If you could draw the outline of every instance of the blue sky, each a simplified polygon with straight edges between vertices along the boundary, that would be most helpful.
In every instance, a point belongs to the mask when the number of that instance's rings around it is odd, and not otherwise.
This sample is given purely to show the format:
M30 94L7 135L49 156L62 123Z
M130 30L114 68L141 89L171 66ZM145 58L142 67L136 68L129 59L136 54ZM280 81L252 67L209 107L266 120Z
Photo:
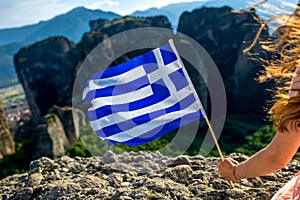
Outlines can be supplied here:
M57 15L65 13L76 7L83 6L90 9L100 9L106 11L112 11L121 15L131 14L133 12L139 10L144 10L151 7L161 7L173 3L187 2L198 1L213 1L211 0L139 0L76 0L0 0L0 29L5 28L13 27L17 27L36 23L42 20L47 20ZM264 8L259 9L260 13L261 12L269 13L269 15L277 14L277 11L280 12L280 7L283 5L291 7L295 7L298 0L267 0L273 5L264 4ZM262 0L215 0L216 2L221 1L231 2L240 1L255 2L259 2Z
M0 28L16 27L24 25L36 23L42 20L46 20L51 18L59 14L65 13L74 8L79 6L83 6L87 8L94 9L99 9L107 11L112 11L122 15L130 14L134 11L139 10L144 10L151 7L161 7L173 3L183 2L198 1L196 0L143 0L141 1L135 0L73 0L0 0Z

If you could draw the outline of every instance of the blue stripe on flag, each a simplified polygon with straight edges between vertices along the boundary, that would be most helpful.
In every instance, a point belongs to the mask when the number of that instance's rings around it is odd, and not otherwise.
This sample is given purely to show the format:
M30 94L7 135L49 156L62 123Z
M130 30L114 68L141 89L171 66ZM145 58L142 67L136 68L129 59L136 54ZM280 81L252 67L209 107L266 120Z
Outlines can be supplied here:
M175 86L176 90L179 91L184 88L188 85L190 84L187 81L185 75L184 77L184 73L182 69L180 69L170 74L169 75L170 78Z
M172 106L168 107L169 108L159 110L139 116L128 120L117 123L96 131L97 135L101 135L107 137L111 136L115 134L129 130L137 126L138 125L144 124L168 113L172 113L173 112L182 110L188 107L196 101L196 100L193 94L189 95L179 102L178 102Z
M107 78L119 75L131 70L139 66L144 65L154 64L157 63L156 59L154 55L153 51L150 51L145 54L134 58L126 62L113 67L110 67L108 68L103 71L96 73L90 77L88 81L91 80L96 79ZM155 65L151 66L154 67Z
M158 64L156 63L146 63L148 64L144 64L143 66L146 73L149 74L154 71L158 69Z
M143 108L155 104L164 100L171 95L167 87L163 81L162 78L151 85L152 91L153 91L153 95L150 96L143 99L132 102L129 103L129 111L131 111Z
M143 76L130 82L113 86L107 86L109 87L99 89L91 90L88 92L84 99L84 101L89 102L94 99L96 98L110 96L114 96L129 93L129 92L137 90L147 86L150 85L149 81L147 76Z
M101 107L101 111L97 109L95 110L89 110L87 113L88 117L90 121L94 121L101 118L105 117L105 116L113 114L112 107L113 106L109 105L107 106Z
M163 125L155 128L138 137L136 137L130 140L121 143L130 146L135 146L144 144L154 140L178 128L185 125L197 120L198 120L203 117L202 113L199 111L191 113L188 114ZM107 139L103 139L108 143L114 144L119 142ZM101 135L101 137L106 137L102 135Z
M113 113L122 112L126 112L135 110L149 106L157 103L162 101L171 95L168 89L165 85L163 81L161 79L156 82L151 85L151 86L153 93L151 96L135 101L124 104L118 104L103 106L98 108L94 110L89 110L88 113L89 120L92 121L96 120Z
M166 65L177 60L177 56L176 55L173 51L170 45L166 45L161 47L160 48L161 55L162 57L165 65Z

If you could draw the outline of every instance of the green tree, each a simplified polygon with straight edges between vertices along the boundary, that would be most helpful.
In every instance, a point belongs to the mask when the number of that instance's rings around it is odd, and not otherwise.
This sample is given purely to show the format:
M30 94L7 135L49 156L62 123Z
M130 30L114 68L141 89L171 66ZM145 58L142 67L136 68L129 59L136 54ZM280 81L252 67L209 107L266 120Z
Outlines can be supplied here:
M267 125L259 129L252 135L250 135L246 136L247 143L235 149L237 150L234 151L241 153L251 156L252 155L261 149L267 146L271 141L276 133L276 131L269 125Z
M15 142L15 150L16 150L14 154L4 156L0 161L0 179L4 178L4 177L18 173L23 173L28 170L31 160L32 146L32 142L30 141L25 141L21 143L19 142Z

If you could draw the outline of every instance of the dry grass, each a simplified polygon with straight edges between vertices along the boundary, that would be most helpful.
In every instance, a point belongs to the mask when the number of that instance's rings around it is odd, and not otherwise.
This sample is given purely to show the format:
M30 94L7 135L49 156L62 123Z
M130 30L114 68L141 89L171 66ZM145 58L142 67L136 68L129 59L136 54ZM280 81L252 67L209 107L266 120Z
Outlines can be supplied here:
M23 97L23 96L25 97L24 91L21 85L17 85L19 86L16 86L5 89L0 90L0 101L4 103L5 103L10 99L14 98L15 97Z

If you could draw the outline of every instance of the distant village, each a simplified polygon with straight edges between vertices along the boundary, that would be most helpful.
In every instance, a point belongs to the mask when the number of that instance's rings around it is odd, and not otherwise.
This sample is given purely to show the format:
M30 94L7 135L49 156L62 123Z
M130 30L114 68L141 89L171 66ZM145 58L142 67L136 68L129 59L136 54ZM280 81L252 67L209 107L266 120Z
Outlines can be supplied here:
M24 100L12 101L10 101L5 104L4 107L8 121L9 124L13 131L15 130L19 122L24 121L26 121L30 119L31 115L30 109L26 99L22 99Z
M12 130L15 131L17 127L17 126L20 122L29 120L31 116L31 112L25 95L23 90L21 90L21 92L16 94L8 95L7 94L6 99L3 103L2 101L6 115L7 120Z

